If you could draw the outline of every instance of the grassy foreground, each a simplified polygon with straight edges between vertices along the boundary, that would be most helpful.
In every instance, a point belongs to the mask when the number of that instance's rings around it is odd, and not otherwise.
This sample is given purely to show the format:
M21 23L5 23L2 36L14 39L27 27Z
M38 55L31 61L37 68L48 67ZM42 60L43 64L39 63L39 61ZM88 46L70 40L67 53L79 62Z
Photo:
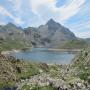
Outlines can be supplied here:
M90 57L90 47L86 48L88 49L83 49L75 58L70 65L48 65L45 63L28 62L22 61L24 60L15 59L15 58L10 56L10 57L2 55L0 55L0 90L2 90L2 88L11 87L9 88L16 87L16 83L18 87L18 88L22 88L19 90L58 90L58 88L62 88L64 90L74 90L72 89L75 88L82 88L80 89L74 89L75 90L84 90L82 89L87 90L90 89Z

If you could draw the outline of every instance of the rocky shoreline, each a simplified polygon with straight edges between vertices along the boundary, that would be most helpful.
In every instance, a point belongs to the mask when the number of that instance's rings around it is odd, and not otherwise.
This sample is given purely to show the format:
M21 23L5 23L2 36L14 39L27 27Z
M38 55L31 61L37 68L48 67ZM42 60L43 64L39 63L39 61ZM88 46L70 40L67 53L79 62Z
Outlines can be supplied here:
M4 55L10 55L10 54L15 52L16 53L21 52L21 50L16 50L14 49L10 51L2 51L1 54Z
M72 52L78 52L82 50L80 49L58 49L52 48L48 48L48 50L53 51L59 51L63 52L61 51L65 52L63 51Z
M78 52L82 49L59 49L51 48L47 48L47 50L52 51L58 51L63 52L61 51L65 52L63 51L72 52ZM8 55L12 53L16 53L26 51L28 50L22 50L24 49L20 50L13 49L10 51L2 51L1 54L4 55ZM33 49L32 47L31 50Z

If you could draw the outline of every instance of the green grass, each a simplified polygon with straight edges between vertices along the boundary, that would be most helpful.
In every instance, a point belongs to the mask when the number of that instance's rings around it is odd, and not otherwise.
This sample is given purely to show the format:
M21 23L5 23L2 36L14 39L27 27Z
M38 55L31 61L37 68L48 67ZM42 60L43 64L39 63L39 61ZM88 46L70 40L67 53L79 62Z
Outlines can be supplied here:
M27 61L27 62L21 60L17 60L14 58L15 59L10 59L6 58L8 59L4 58L2 60L0 56L1 61L0 62L1 63L2 63L0 70L1 71L3 72L0 72L0 76L1 74L0 79L0 87L6 87L6 86L10 87L14 86L16 81L14 80L18 79L17 80L30 78L30 77L35 75L40 74L40 70L41 70L46 73L46 69L47 70L49 69L45 66L48 66L46 64L31 62ZM7 76L11 75L12 73L12 75L10 78ZM6 79L2 78L5 76L5 78L8 78ZM5 71L7 72L4 72Z
M21 40L17 38L13 40L11 39L4 40L0 41L0 51L8 50L17 49L23 49L27 47L31 47L31 43L28 43L28 44L22 40Z
M24 79L32 77L31 76L39 74L39 66L38 68L37 64L30 63L29 65L28 63L28 65L25 72L23 72L19 74L18 75L19 78Z
M7 82L3 80L4 81L0 81L0 90L5 87L8 87L13 88L15 86L15 82L10 80L11 81L7 81Z
M70 40L72 41L68 41L65 43L60 47L58 48L71 49L79 49L84 48L88 46L88 43L84 40Z

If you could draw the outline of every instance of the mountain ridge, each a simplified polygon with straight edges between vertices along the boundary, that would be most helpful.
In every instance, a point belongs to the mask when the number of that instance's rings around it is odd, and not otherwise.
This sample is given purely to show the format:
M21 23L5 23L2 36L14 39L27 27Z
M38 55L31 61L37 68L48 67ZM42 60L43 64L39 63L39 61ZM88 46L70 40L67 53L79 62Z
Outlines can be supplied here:
M40 25L40 26L36 28L37 27L29 27L22 29L24 28L18 27L15 25L11 23L9 23L6 25L1 26L0 24L0 38L2 39L6 39L4 40L8 41L8 38L12 40L18 41L17 40L17 39L21 41L22 41L23 45L27 44L26 46L26 48L28 44L28 48L30 43L30 48L32 43L32 46L37 47L43 46L44 47L59 48L57 47L62 48L63 45L67 44L67 42L74 40L78 40L78 39L73 32L72 32L66 27L60 24L52 19L51 19L47 21L45 25Z
M77 38L69 29L56 22L52 19L48 20L50 21L46 21L48 22L44 25L40 25L37 29L37 30L42 38L45 39L51 40L50 41L50 43L45 42L43 43L47 45L46 46L50 47L54 47L55 46L56 48L59 43L59 42L63 43L61 42L66 40L67 42L68 39L72 40ZM31 28L28 28L29 31ZM55 41L57 42L54 42Z

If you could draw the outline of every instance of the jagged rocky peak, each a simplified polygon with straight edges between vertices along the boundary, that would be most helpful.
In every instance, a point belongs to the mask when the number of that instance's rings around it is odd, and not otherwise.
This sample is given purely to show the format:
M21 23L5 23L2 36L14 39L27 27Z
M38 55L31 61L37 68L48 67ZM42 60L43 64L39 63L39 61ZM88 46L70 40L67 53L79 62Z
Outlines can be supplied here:
M49 21L45 24L47 25L49 29L58 29L61 25L54 20L53 19L49 19L51 20L47 20Z
M47 24L55 24L56 23L53 19L49 19L51 20L48 20Z
M47 20L49 21L45 24L50 25L55 25L60 23L58 23L53 19L49 19L51 20Z

